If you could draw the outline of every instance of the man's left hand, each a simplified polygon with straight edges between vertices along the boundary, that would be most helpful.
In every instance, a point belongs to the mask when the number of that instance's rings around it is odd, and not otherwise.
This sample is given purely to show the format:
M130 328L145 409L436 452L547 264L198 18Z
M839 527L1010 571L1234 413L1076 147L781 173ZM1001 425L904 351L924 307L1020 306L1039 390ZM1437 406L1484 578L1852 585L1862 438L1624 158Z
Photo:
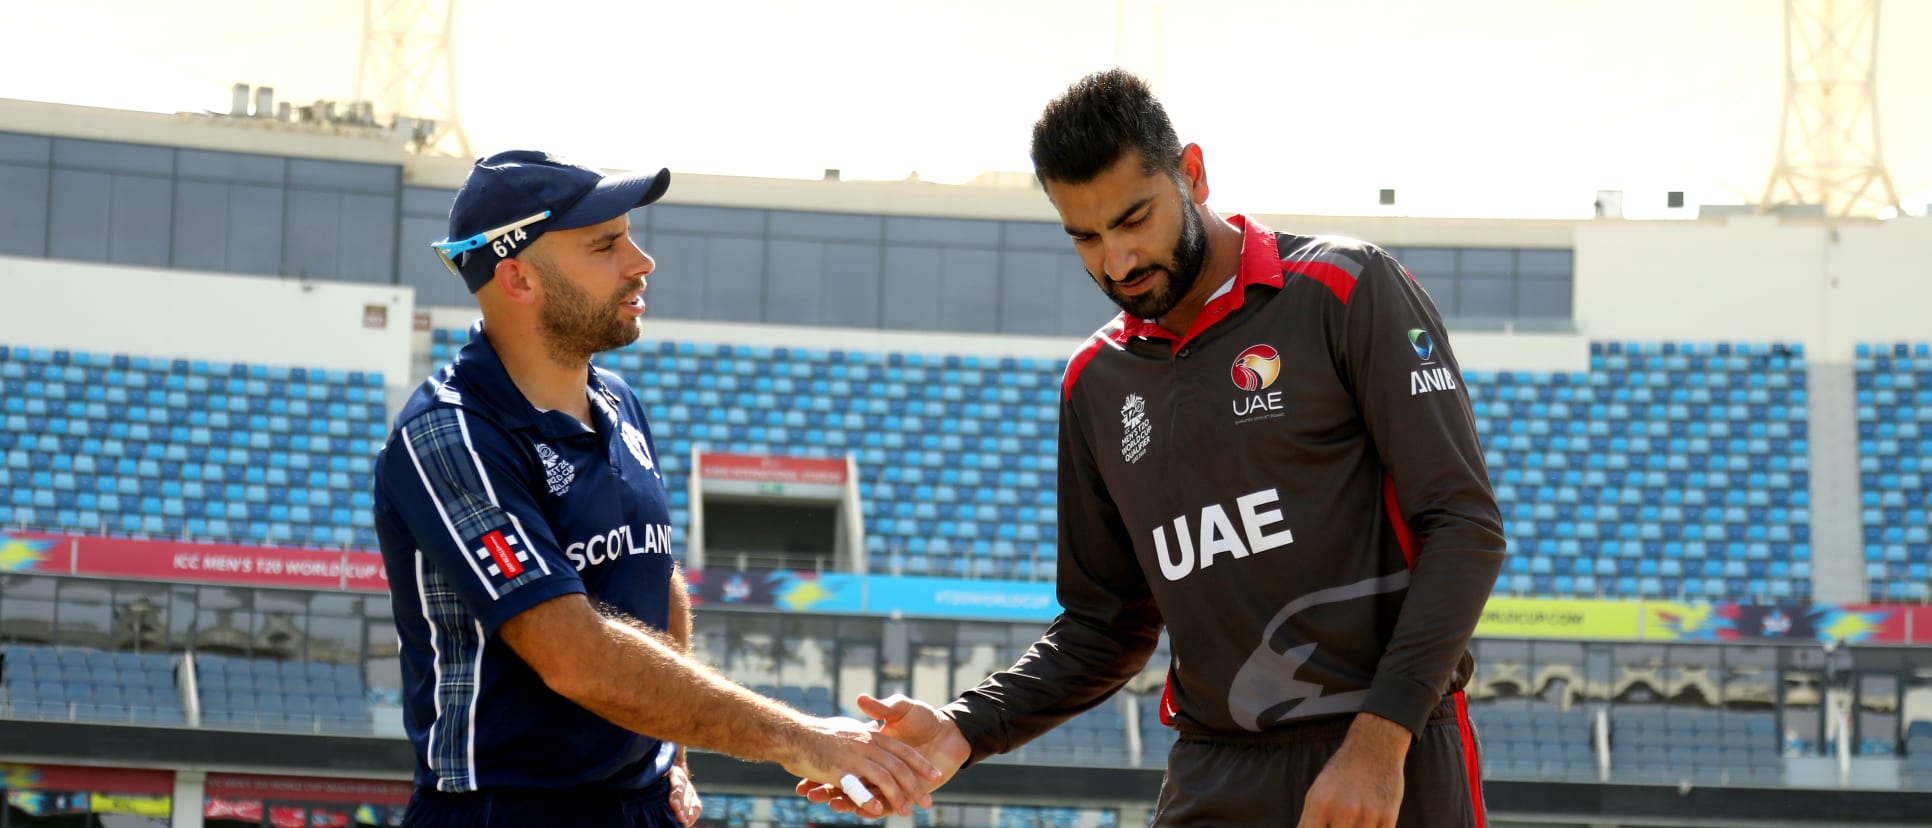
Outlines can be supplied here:
M1387 719L1367 713L1357 715L1342 745L1326 764L1306 794L1298 828L1394 828L1404 792L1404 764L1411 739L1411 731Z
M701 816L703 807L699 796L690 778L687 770L681 765L674 765L670 771L670 784L669 803L674 815L685 828L691 828Z

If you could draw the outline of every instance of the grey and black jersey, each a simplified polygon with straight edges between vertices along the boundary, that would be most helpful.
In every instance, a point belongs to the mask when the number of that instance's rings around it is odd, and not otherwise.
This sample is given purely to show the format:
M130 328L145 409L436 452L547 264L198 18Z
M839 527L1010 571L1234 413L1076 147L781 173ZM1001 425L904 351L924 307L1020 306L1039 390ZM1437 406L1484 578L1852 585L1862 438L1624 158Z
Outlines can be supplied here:
M1119 316L1082 345L1065 374L1058 457L1058 595L1064 611L1021 660L948 706L979 758L1012 749L1100 702L1143 668L1165 624L1173 653L1162 718L1187 733L1213 738L1266 740L1269 731L1330 716L1370 711L1420 732L1445 695L1467 683L1474 666L1466 646L1501 566L1505 538L1461 375L1439 314L1424 289L1385 251L1355 240L1277 234L1249 218L1232 216L1244 237L1238 273L1208 302L1185 336L1176 336L1152 321Z

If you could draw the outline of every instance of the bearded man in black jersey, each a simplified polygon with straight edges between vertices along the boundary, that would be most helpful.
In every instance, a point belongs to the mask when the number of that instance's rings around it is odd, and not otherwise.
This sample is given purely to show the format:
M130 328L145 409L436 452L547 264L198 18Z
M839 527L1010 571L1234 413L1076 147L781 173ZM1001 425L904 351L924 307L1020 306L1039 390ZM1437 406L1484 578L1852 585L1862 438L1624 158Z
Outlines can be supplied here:
M1064 611L1022 659L940 709L902 697L858 700L885 732L915 747L948 773L1019 746L1104 701L1142 670L1165 626L1172 651L1160 720L1179 731L1157 807L1156 825L1480 828L1484 823L1477 744L1461 690L1475 671L1467 645L1503 561L1504 533L1458 365L1434 302L1387 252L1357 240L1276 233L1251 217L1212 212L1203 150L1181 142L1147 84L1121 71L1085 77L1048 105L1033 131L1032 154L1038 175L1090 277L1123 311L1072 355L1063 383L1058 456L1058 596ZM851 804L830 789L801 782L800 793L848 811Z

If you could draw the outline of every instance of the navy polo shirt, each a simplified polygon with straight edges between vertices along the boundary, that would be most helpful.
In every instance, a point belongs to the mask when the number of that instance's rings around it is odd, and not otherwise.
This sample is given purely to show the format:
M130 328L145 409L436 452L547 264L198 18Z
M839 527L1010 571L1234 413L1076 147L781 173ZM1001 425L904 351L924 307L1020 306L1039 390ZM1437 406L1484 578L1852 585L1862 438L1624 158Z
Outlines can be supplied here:
M417 754L416 784L450 793L502 787L634 789L653 783L669 769L676 745L619 727L550 690L532 668L494 634L505 621L544 600L576 592L662 631L667 625L672 562L668 505L645 414L627 385L613 373L592 367L586 380L595 430L563 412L538 410L513 383L479 324L455 360L417 389L400 413L374 468L374 518L388 575L400 641L405 726Z

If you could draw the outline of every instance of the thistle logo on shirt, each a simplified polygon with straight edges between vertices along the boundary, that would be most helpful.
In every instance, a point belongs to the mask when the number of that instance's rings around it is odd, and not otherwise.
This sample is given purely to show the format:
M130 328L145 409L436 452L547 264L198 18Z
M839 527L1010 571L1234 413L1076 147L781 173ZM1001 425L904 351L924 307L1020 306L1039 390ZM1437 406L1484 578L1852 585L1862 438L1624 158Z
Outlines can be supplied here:
M1268 389L1278 377L1280 363L1278 351L1272 346L1260 344L1248 348L1238 355L1231 369L1232 379L1235 385L1243 391L1254 392Z
M1435 342L1428 331L1421 329L1411 329L1406 333L1412 349L1421 362L1422 367L1411 372L1410 379L1411 397L1436 391L1454 390L1458 387L1453 373L1448 367L1437 364Z
M1144 456L1151 441L1151 421L1146 417L1145 400L1137 394L1129 394L1123 403L1121 413L1123 434L1121 444L1123 459L1130 464L1135 463Z
M625 421L620 428L622 440L638 463L646 469L657 473L656 467L650 452L648 444L642 432L632 423Z
M524 564L531 560L518 534L504 526L486 533L471 543L471 552L485 565L484 569L492 578L513 579L525 573Z

